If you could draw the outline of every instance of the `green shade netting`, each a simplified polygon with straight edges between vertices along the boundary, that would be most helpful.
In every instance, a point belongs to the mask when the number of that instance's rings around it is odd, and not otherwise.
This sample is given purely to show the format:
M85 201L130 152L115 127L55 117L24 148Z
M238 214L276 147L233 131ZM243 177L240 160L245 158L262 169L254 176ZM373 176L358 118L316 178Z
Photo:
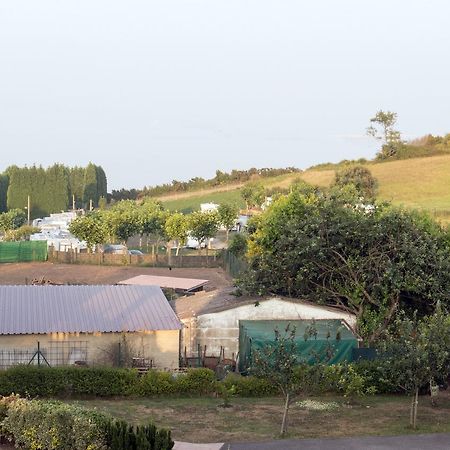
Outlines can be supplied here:
M299 364L304 363L310 364L319 363L335 364L340 362L352 360L352 348L358 348L358 339L341 320L257 320L253 321L240 321L239 338L239 371L244 372L250 367L252 356L252 351L262 349L268 345L274 344L276 327L283 335L287 326L295 327L296 331L295 337L296 351ZM314 336L310 336L305 342L304 336L306 331L313 329L318 333Z
M0 263L20 262L37 261L47 261L47 241L21 241L19 242L0 242Z

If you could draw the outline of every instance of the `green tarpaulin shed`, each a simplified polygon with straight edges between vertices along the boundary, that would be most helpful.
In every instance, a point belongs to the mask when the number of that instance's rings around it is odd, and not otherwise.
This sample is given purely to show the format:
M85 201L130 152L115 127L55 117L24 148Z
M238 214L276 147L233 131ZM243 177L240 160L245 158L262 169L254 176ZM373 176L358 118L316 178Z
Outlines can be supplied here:
M261 350L264 346L273 344L275 340L275 328L283 334L288 325L296 330L295 339L298 362L312 364L319 362L331 364L352 360L352 348L358 348L358 339L342 320L329 319L325 320L268 320L240 321L239 334L239 368L241 372L247 371L251 363L253 350ZM305 333L309 335L305 341Z
M0 242L0 263L22 262L37 261L47 261L47 241L20 241L18 242Z

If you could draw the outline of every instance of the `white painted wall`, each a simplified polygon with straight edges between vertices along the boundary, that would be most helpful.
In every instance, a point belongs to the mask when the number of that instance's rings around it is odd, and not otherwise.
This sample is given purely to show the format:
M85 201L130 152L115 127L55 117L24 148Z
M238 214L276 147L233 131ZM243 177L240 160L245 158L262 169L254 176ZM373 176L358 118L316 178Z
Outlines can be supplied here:
M208 355L219 355L221 346L225 349L225 357L231 358L232 354L237 354L239 345L239 320L282 320L331 319L343 319L353 328L356 323L356 318L350 314L304 303L290 301L278 298L272 298L260 301L259 306L254 304L244 305L231 309L215 313L206 314L183 320L185 326L182 332L182 353L185 347L188 355L195 355L199 344L202 348L207 347L206 351Z

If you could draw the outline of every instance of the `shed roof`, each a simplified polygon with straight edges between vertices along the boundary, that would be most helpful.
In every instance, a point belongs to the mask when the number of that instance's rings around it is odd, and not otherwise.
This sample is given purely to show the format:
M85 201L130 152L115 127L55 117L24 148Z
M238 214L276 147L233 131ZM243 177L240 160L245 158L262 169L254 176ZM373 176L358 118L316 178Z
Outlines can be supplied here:
M159 286L163 288L169 288L177 290L182 290L188 292L199 288L203 286L208 283L208 280L200 279L183 278L175 277L160 276L150 275L139 275L126 280L124 280L119 282L119 284L128 285L154 285Z
M171 305L178 317L182 320L197 316L214 313L218 313L249 305L253 305L256 303L262 303L273 300L280 301L301 306L307 306L318 310L327 311L347 317L352 315L336 307L316 304L305 299L300 299L288 298L280 296L256 297L238 297L233 294L233 288L226 288L208 292L199 292L192 296L177 299L170 301Z
M0 286L0 334L36 334L58 332L128 332L154 330L177 330L182 326L159 287L155 286L58 286L47 285L43 286Z

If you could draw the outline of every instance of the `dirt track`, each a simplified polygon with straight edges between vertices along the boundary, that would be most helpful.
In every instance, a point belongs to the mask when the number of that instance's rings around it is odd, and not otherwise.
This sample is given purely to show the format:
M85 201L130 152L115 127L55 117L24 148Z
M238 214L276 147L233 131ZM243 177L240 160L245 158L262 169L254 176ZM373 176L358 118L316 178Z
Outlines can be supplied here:
M32 279L43 277L57 283L78 284L113 284L131 277L142 274L205 279L210 280L207 290L229 286L231 282L225 272L219 268L174 268L170 270L167 268L157 268L122 266L107 266L68 264L58 264L46 262L36 262L32 263L0 264L0 285L19 285L29 283Z

